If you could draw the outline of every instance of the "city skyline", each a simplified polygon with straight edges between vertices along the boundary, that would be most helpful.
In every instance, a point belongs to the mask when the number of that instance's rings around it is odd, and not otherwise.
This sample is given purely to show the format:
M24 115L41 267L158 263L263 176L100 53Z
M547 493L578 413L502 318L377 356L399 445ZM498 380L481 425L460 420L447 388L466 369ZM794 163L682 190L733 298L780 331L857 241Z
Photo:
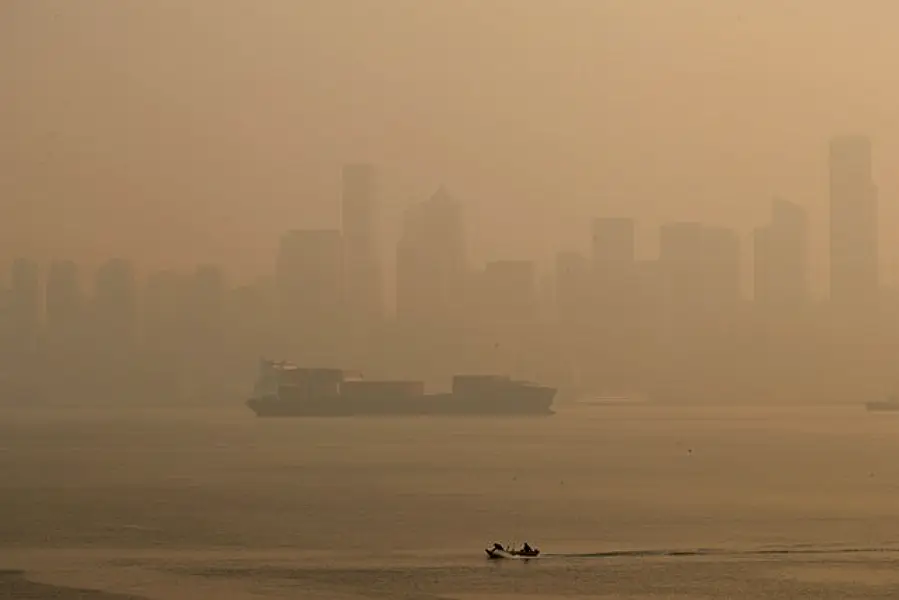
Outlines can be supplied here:
M774 194L757 202L761 206L771 204L771 221L732 227L701 221L706 225L735 231L741 254L741 297L754 299L756 283L765 277L752 265L763 257L755 246L766 243L759 238L764 232L777 227L785 207L791 206L803 214L802 264L798 267L803 273L802 294L818 300L830 300L833 272L846 272L848 277L858 276L857 259L840 257L839 247L841 238L862 233L841 233L853 228L867 227L868 279L868 288L894 285L893 265L881 257L882 240L878 230L877 185L872 179L873 151L870 138L862 134L836 134L829 141L827 171L831 180L827 201L832 212L838 216L825 232L817 231L810 222L808 206ZM339 207L338 216L330 226L312 228L297 224L282 231L326 230L337 231L342 238L344 267L347 279L355 288L348 291L360 312L370 312L374 317L396 306L397 262L391 258L407 235L408 221L423 201L409 201L395 224L386 223L381 209L383 202L383 177L377 164L350 162L340 168L340 190L337 198L327 202ZM595 215L581 224L580 231L594 227L592 238L588 235L570 236L564 247L552 249L545 255L535 252L512 255L472 257L471 230L477 227L477 221L471 218L471 203L455 197L460 213L465 213L465 258L484 264L499 260L529 260L534 262L539 273L551 273L558 253L582 251L596 259L597 245L596 227L598 223L627 227L628 245L629 260L651 260L661 255L665 229L680 222L695 222L691 219L673 219L657 223L652 231L646 228L652 224L632 216ZM829 258L815 258L809 239L823 233L838 244L827 244ZM275 274L276 268L263 268L240 279L244 283ZM866 224L854 224L859 218L851 208L870 204ZM859 165L854 174L840 178L840 165L855 160ZM159 269L184 268L183 265L147 265L143 270L148 273ZM862 200L853 188L870 189L871 200ZM440 182L432 196L447 195L446 186ZM44 263L72 259L65 256L53 256ZM815 280L815 272L820 273L825 266L825 281ZM851 289L859 286L853 281L842 287ZM194 265L215 264L208 261L198 261ZM95 269L106 259L92 262Z

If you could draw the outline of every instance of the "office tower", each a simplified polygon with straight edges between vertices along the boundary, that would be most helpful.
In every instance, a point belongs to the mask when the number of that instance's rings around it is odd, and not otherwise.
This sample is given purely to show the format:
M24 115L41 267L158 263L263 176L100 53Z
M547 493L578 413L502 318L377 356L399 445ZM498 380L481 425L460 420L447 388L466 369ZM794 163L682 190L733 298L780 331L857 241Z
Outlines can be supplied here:
M734 323L741 300L741 257L739 237L734 230L722 227L705 226L702 233L703 288L701 292L705 317L713 331L726 332Z
M447 193L442 185L428 201L415 205L406 211L401 238L397 246L397 319L403 323L427 326L449 325L460 317L469 277L467 263L463 217L461 204Z
M134 350L138 325L136 280L133 264L123 259L111 259L100 266L96 275L94 296L92 310L92 332L98 342L97 348L103 353L119 358Z
M191 325L195 330L197 336L209 344L217 344L223 325L225 299L227 292L227 286L224 271L216 265L201 265L196 269L190 282L188 301L188 314Z
M555 265L555 300L557 320L568 329L582 327L591 309L591 277L590 262L583 254L576 252L564 252L557 254Z
M378 179L374 166L367 164L353 164L344 166L342 176L342 230L344 245L344 262L346 285L347 310L352 319L361 324L377 322L383 315L383 300L382 277L378 233L379 226Z
M46 283L45 298L45 306L48 335L49 339L54 342L73 341L72 338L83 324L84 311L82 294L79 283L77 265L72 261L52 261L49 269Z
M622 324L627 317L633 304L635 288L635 220L628 218L600 218L593 221L592 232L592 251L594 282L596 294L596 308L599 312L600 319L617 324Z
M278 291L279 315L288 338L288 352L297 354L305 360L328 361L334 364L341 359L342 338L345 332L344 257L344 247L341 232L334 230L295 230L287 233L282 237L276 265L276 283Z
M601 268L607 265L632 265L635 259L635 221L631 218L598 218L593 220L592 229L592 257L595 265L599 265Z
M677 327L684 328L697 327L703 303L703 251L702 236L703 228L700 223L675 223L663 225L660 230L659 259L662 282L662 292L664 299L664 311L666 315L666 327Z
M872 177L872 152L870 139L859 135L847 135L832 138L829 149L830 193L830 294L832 302L839 308L859 309L874 302L877 298L879 282L878 271L878 206L877 189Z
M534 324L537 314L537 289L536 266L533 261L521 260L502 260L487 262L482 279L481 296L482 305L486 309L484 315L490 323L515 328L527 327Z
M681 328L702 328L733 317L740 300L740 244L736 233L730 229L704 226L698 223L677 223L663 226L660 232L660 266L662 272L666 309L670 326Z
M808 225L806 211L794 203L776 198L772 203L771 223L755 230L754 235L754 298L758 308L767 319L796 318L806 304L808 297L807 250Z
M142 338L145 349L148 353L158 356L157 360L166 360L180 354L188 334L185 325L185 316L188 283L184 274L171 270L163 270L150 273L147 279L143 300L142 312L143 330Z
M28 259L21 258L14 261L12 266L8 313L11 350L14 354L27 354L36 350L37 340L40 323L41 308L40 295L40 271L36 262Z

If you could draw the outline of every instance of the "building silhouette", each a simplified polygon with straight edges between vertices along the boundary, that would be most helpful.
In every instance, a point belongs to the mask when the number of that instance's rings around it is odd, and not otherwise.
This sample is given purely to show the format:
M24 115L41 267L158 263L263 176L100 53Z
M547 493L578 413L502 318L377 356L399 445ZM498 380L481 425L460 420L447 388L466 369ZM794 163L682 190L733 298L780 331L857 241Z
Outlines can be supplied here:
M94 336L102 342L101 351L104 360L119 360L132 355L136 347L138 331L138 295L135 271L132 263L124 259L116 258L107 261L100 266L96 274L91 322Z
M830 298L838 311L856 311L875 302L878 295L879 280L878 273L878 206L877 189L872 176L872 149L870 139L860 135L845 135L832 138L829 148L830 224Z
M379 189L377 171L372 164L350 164L343 167L341 209L344 252L345 285L348 314L357 326L370 326L383 317L383 300L382 269L379 246Z
M75 262L68 260L57 260L50 263L45 288L45 310L47 334L47 340L56 352L61 352L64 348L70 351L80 335L85 333L84 299L79 280L78 268Z
M35 261L23 258L14 260L11 271L8 312L8 331L12 352L16 355L24 355L36 352L41 321L42 304L41 299L40 268Z
M325 366L341 363L345 317L345 296L344 247L340 230L292 230L282 237L276 263L276 278L279 320L283 327L284 353Z
M481 281L481 302L484 309L483 314L487 322L501 327L509 331L522 330L530 327L535 323L538 312L538 296L536 263L528 260L501 260L487 262Z
M554 275L554 294L556 313L556 320L560 328L567 332L580 328L592 313L592 293L590 260L580 252L561 252L556 255Z
M596 218L592 225L592 268L595 285L595 307L601 315L613 323L620 324L629 317L629 310L632 305L635 288L635 221L630 218Z
M771 208L771 220L769 224L756 228L753 234L754 276L754 300L763 317L767 320L781 323L797 319L808 302L808 276L807 267L808 221L806 211L797 204L780 199L774 199Z
M436 327L453 323L460 317L470 278L467 266L466 245L462 206L441 186L429 200L410 207L405 213L401 238L397 246L396 289L397 320L406 326Z

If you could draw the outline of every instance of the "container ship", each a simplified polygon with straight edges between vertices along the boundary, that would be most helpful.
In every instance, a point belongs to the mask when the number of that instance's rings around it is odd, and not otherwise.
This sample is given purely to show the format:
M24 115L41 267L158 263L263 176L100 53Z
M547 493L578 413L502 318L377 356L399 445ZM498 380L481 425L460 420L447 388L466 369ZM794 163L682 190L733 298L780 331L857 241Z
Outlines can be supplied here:
M260 417L341 417L364 416L510 416L551 415L556 389L499 375L455 375L450 393L425 393L423 381L365 380L360 374L332 368L302 368L291 363L263 360L261 364L253 395L245 404Z

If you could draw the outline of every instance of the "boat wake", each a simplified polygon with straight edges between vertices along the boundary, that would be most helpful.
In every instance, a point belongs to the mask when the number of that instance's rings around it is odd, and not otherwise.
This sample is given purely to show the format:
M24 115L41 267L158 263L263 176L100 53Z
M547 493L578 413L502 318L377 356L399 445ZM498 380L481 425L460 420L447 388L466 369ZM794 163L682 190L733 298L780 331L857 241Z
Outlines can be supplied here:
M736 558L759 557L782 555L839 555L862 554L899 554L899 545L890 545L871 547L841 546L801 546L765 547L753 549L718 548L668 549L653 549L615 550L587 553L548 553L541 555L546 558L608 559L617 558L651 558L674 557L732 557Z

